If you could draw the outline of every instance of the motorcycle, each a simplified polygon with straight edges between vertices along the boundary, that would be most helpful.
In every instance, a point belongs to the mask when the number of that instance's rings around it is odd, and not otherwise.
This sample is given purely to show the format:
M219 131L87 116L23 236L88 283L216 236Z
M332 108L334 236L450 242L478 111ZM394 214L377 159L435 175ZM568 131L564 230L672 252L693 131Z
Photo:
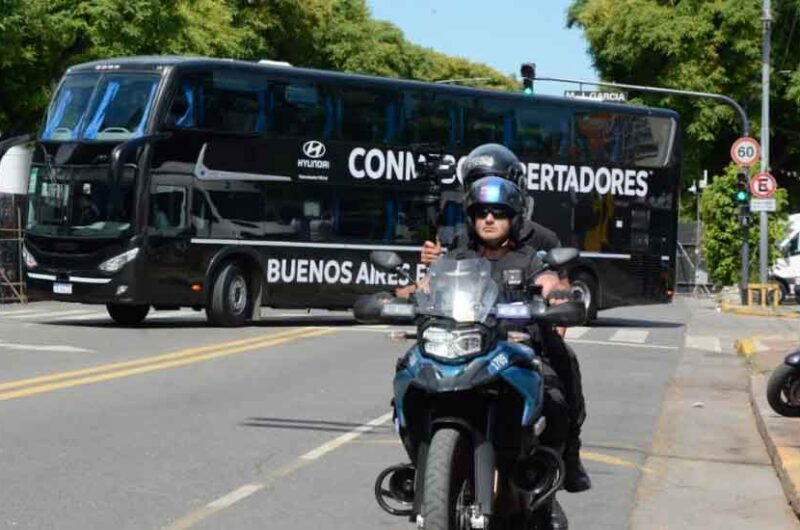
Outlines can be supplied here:
M768 381L767 390L767 399L772 409L780 415L788 417L800 417L800 350L796 350L784 358L784 363L774 369Z
M501 301L508 288L492 280L490 263L484 259L453 260L443 257L433 264L412 300L397 299L388 295L362 297L353 309L358 321L416 325L416 333L403 333L403 338L417 341L398 362L393 383L395 426L412 463L390 466L379 474L375 483L375 498L382 509L393 515L407 517L422 530L508 529L521 530L552 530L554 512L563 515L555 497L564 480L563 446L564 422L546 415L544 366L536 350L524 343L531 338L519 329L534 323L561 326L578 325L586 315L583 303L571 301L549 306L538 290L516 302ZM400 275L411 282L399 256L391 252L372 252L372 262L379 270ZM543 259L549 268L560 268L578 256L577 250L564 248L551 250Z

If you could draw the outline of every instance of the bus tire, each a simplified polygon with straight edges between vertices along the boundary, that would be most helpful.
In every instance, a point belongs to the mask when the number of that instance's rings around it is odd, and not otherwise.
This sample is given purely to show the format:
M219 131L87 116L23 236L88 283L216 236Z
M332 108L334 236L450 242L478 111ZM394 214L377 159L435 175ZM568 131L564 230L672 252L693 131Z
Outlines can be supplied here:
M578 271L571 280L571 284L573 292L580 293L586 309L586 316L583 324L588 324L597 318L598 304L598 287L596 279L589 273L582 271Z
M230 262L225 264L215 278L211 294L211 298L207 307L207 319L211 325L226 327L238 327L245 324L251 312L252 298L246 272L235 262Z
M150 305L134 305L112 304L106 304L107 310L112 319L118 324L126 326L133 326L141 324L146 317L150 309Z

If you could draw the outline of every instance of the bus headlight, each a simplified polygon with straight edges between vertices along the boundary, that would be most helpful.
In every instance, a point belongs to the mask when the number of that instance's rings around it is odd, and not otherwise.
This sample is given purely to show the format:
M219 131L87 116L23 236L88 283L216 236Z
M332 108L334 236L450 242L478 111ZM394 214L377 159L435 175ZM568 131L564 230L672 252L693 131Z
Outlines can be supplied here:
M426 354L446 360L455 360L461 357L465 357L477 354L482 351L483 343L483 336L478 328L472 328L456 330L449 330L433 326L428 328L423 332L422 339L423 348Z
M22 251L23 259L27 269L32 269L38 266L37 262L33 256L27 249L23 244Z
M138 254L140 249L136 247L109 259L100 264L98 268L103 272L112 273L119 271L125 265L135 259Z

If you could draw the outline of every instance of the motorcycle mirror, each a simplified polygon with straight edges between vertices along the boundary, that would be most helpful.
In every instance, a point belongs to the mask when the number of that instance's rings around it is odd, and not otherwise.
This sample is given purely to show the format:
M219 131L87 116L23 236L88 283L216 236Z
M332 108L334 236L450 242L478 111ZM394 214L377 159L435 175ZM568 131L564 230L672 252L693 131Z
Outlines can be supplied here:
M550 268L554 269L563 267L579 257L579 253L578 249L570 247L553 248L544 255L543 260Z
M581 302L570 301L549 307L536 318L541 322L559 326L566 326L566 327L579 325L585 321L585 305Z
M389 251L373 251L370 255L370 260L379 271L390 273L395 273L403 265L403 261L397 253Z

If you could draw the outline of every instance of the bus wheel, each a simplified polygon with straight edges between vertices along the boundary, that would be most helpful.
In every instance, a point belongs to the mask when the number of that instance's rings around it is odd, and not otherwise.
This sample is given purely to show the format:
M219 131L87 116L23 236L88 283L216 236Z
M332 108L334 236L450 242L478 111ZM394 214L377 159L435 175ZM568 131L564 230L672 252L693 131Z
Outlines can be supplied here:
M150 310L150 305L133 305L111 304L106 304L107 310L112 319L117 323L122 325L131 326L137 325L142 323Z
M586 318L583 324L587 324L597 318L597 291L598 293L597 283L593 276L585 272L577 272L571 281L572 291L580 294L586 309Z
M238 264L232 262L225 265L215 279L209 305L207 309L207 318L212 325L228 327L235 327L244 325L251 310L251 298L246 274Z

